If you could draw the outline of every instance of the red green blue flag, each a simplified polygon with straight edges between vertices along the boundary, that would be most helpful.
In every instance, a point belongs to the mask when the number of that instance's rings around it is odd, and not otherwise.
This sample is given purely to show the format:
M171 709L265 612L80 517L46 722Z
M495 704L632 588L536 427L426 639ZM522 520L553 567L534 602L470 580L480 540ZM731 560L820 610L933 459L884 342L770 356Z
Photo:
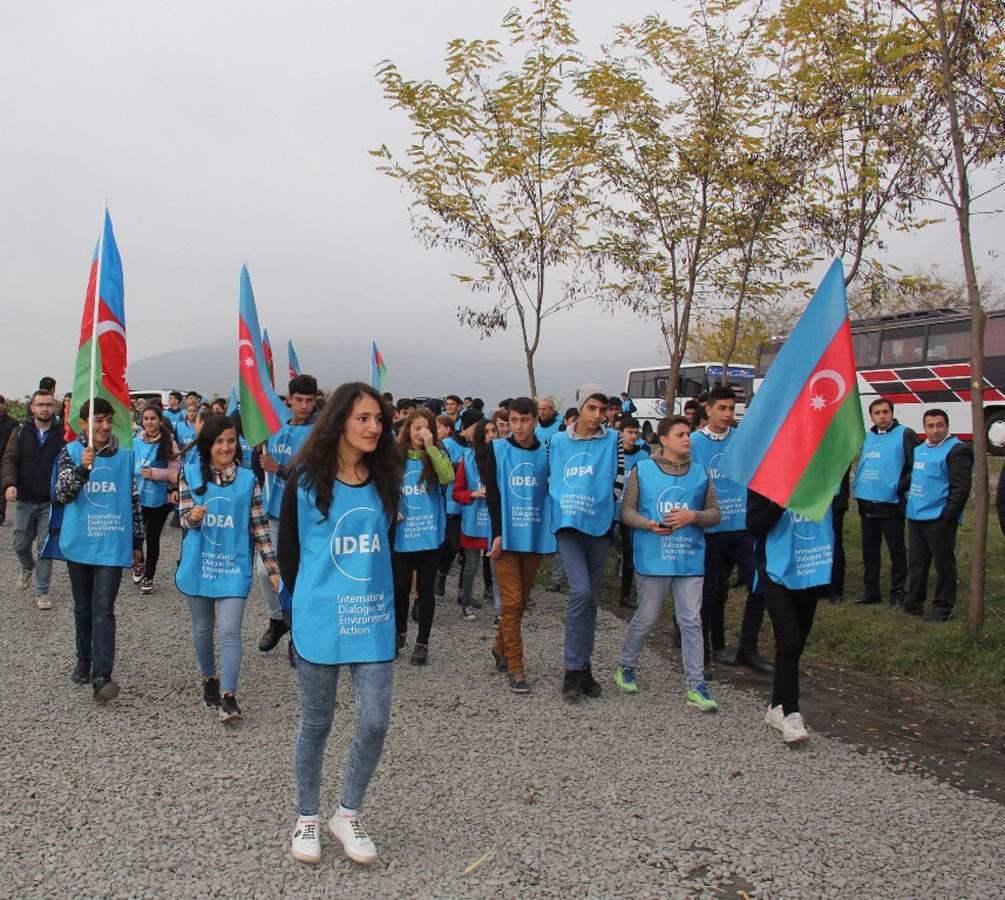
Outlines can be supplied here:
M275 379L273 355L267 328L262 331L262 340L265 362L271 385L275 389Z
M788 339L783 345L722 457L720 473L807 518L820 521L831 503L844 474L864 440L865 428L858 389L842 263L835 259Z
M86 294L73 383L70 421L67 426L76 426L82 405L89 400L93 385L93 394L110 402L114 411L113 433L122 447L131 448L133 437L131 410L127 374L127 349L124 310L124 286L122 265L109 214L106 208L102 230L92 260ZM94 353L94 365L92 369L92 349Z
M238 361L239 365L239 393L242 427L245 438L250 445L255 446L264 442L290 420L290 412L276 394L269 381L256 307L247 267L241 267Z
M300 374L301 374L301 369L291 338L288 342L288 345L289 379L291 380Z
M382 387L384 379L386 375L387 368L382 356L375 342L372 343L371 364L371 385L379 391Z

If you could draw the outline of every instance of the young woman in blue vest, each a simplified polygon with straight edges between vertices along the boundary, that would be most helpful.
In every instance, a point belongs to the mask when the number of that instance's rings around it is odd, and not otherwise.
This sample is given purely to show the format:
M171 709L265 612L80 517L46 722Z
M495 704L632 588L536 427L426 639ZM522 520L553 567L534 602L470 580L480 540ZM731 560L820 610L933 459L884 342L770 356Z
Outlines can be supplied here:
M678 416L662 419L656 428L661 450L654 458L644 458L630 471L621 504L621 523L632 530L633 553L637 582L638 607L631 621L616 672L617 687L627 693L637 693L636 666L652 626L660 619L668 593L673 592L676 619L681 633L686 703L709 713L719 709L703 679L703 644L701 615L705 553L704 529L718 524L721 515L711 479L703 466L690 457L691 435L688 421Z
M772 695L765 718L765 725L778 729L787 744L797 744L810 738L799 706L799 661L812 626L818 600L829 588L832 575L834 535L830 508L819 523L785 509L758 493L748 489L745 521L748 530L758 542L758 586L762 588L765 604L773 625L776 649L775 668Z
M149 404L143 411L141 421L142 429L134 439L135 477L143 513L146 545L143 564L133 568L133 582L139 584L143 594L152 594L153 581L159 559L161 534L168 517L177 501L176 487L180 465L178 446L173 439L170 429L164 425L163 414L159 406Z
M320 861L319 809L324 748L331 728L341 666L349 665L355 693L355 731L347 760L339 807L328 823L329 832L341 842L348 857L363 864L377 861L376 849L360 823L358 814L369 782L380 758L390 716L395 640L391 546L402 481L402 458L390 433L391 409L371 386L358 382L340 386L330 397L295 460L281 505L278 555L283 582L292 595L292 630L302 709L294 754L299 817L292 835L292 856L309 864Z
M491 580L491 565L485 555L489 548L491 529L486 499L486 485L485 466L491 443L499 437L495 423L491 420L482 419L470 428L470 439L471 447L466 449L458 469L453 488L453 497L461 506L461 542L465 555L461 588L462 618L473 622L476 618L475 610L483 605L473 599L473 588L479 569L486 563ZM501 616L501 601L496 587L493 593L495 617Z
M119 686L112 680L115 652L115 601L124 568L137 564L142 557L143 517L134 479L134 451L123 449L113 433L114 411L108 399L97 398L83 402L78 421L79 439L65 446L59 457L55 493L56 501L64 505L58 546L67 565L73 599L77 663L71 679L78 684L91 683L95 699L104 703L119 695Z
M564 651L565 675L562 692L566 702L577 703L584 697L599 698L602 688L592 675L591 658L595 640L598 591L610 548L608 534L612 526L616 501L620 497L624 478L624 457L622 441L617 431L606 426L607 398L599 384L587 383L577 389L579 417L575 425L553 436L549 444L549 490L551 498L552 529L555 534L569 588Z
M242 656L241 625L254 570L253 554L257 550L272 574L273 584L278 591L279 571L262 503L261 489L251 470L237 466L237 432L228 416L212 415L203 423L197 443L199 462L187 465L179 477L179 515L184 534L180 561L175 578L178 589L186 595L192 619L194 648L203 679L203 698L207 707L217 708L221 721L230 722L243 717L235 698ZM216 667L213 632L218 619L220 640L220 675Z
M425 665L428 658L428 644L435 607L434 583L445 533L446 517L444 496L440 486L452 484L455 473L449 457L435 442L435 416L428 408L412 410L399 429L398 443L405 465L392 558L393 563L397 650L403 649L406 640L410 594L414 572L417 595L418 626L415 646L410 658L411 665Z

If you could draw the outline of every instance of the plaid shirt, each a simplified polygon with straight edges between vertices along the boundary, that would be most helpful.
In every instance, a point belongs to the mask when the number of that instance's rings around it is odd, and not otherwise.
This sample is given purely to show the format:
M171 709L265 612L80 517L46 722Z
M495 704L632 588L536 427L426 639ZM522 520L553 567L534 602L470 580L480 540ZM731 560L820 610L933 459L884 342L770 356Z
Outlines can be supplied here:
M270 575L279 573L278 563L271 539L268 520L263 507L261 489L256 480L253 491L249 529L255 547L258 551ZM189 514L195 503L183 469L179 474L179 498L178 507L179 517L182 527L186 529L199 526L190 524ZM210 467L212 482L220 487L231 484L236 478L238 466L233 463L221 470L213 466Z

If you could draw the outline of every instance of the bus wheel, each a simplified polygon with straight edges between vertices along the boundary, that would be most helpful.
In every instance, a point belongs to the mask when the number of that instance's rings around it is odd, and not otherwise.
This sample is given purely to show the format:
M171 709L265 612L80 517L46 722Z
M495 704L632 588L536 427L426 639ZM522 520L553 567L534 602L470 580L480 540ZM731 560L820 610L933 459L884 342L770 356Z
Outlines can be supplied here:
M1001 446L996 446L992 441L992 427L998 426L995 430L995 436L1001 441L1005 435L1005 410L999 410L990 415L986 420L985 425L986 430L988 451L990 455L1000 457L1005 456L1005 443Z

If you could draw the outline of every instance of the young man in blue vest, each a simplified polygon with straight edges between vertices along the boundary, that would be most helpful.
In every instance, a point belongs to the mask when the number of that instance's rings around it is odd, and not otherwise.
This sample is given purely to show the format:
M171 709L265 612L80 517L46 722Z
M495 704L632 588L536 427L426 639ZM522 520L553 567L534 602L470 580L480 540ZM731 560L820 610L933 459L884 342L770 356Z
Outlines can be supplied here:
M584 697L600 697L601 687L592 676L591 657L594 646L598 592L610 546L608 535L612 525L616 501L621 495L624 479L624 450L619 432L606 426L608 398L599 384L585 383L577 389L578 421L566 431L555 434L549 444L549 494L552 506L552 524L569 587L565 637L563 698L570 703L577 703Z
M11 437L3 454L2 473L0 477L0 489L8 502L15 502L13 549L21 565L19 586L23 591L29 588L34 573L36 605L39 610L51 609L48 591L51 577L52 559L40 556L47 538L50 514L50 495L52 471L64 445L63 435L54 422L55 402L54 395L39 389L32 396L30 403L31 421L26 423Z
M629 609L637 609L637 601L631 597L631 588L635 570L633 560L633 537L632 530L620 520L621 503L620 499L615 509L616 528L620 541L620 577L621 583L619 605ZM633 468L640 462L650 457L649 446L640 439L640 427L638 422L631 414L625 414L620 420L619 426L624 450L625 482L626 484Z
M258 456L258 462L265 475L267 489L263 489L265 504L273 546L277 546L280 508L290 462L307 439L314 421L317 398L317 381L312 375L300 374L290 380L288 386L288 403L292 414L289 422L268 439L267 451ZM264 652L271 651L290 628L284 620L280 596L271 583L271 576L260 558L257 562L259 580L269 613L269 625L259 641L259 649Z
M143 531L142 509L134 478L134 452L122 449L113 433L114 411L107 399L95 398L92 405L88 400L81 407L78 429L79 439L61 450L54 496L64 506L59 546L67 565L73 599L77 663L71 679L78 684L91 683L95 700L104 703L119 695L119 686L112 680L115 652L115 601L124 568L137 564L142 557Z
M894 418L894 406L887 398L877 398L869 404L869 414L873 424L867 433L855 476L854 489L861 519L861 535L864 570L864 596L855 602L862 604L880 604L881 544L885 540L890 558L891 578L890 607L903 606L907 574L907 553L905 543L905 525L906 497L910 482L917 436L913 430L902 425Z
M771 673L774 669L759 654L758 641L765 610L763 594L754 590L755 558L753 539L746 527L746 489L719 474L719 460L736 431L731 424L734 419L735 395L730 387L720 386L710 390L707 399L707 423L693 433L690 450L692 458L705 468L713 482L721 514L721 522L705 531L705 557L702 614L707 666L713 663L728 666L745 665L758 672ZM729 571L734 563L748 592L741 625L737 653L733 654L725 646L725 610L729 588Z
M926 599L929 569L933 561L937 574L933 606L925 621L942 622L949 618L955 605L957 590L957 569L955 551L957 529L970 493L973 463L972 449L950 433L947 413L940 409L928 409L922 417L927 439L915 449L906 513L909 533L909 586L903 609L911 615L921 615Z

